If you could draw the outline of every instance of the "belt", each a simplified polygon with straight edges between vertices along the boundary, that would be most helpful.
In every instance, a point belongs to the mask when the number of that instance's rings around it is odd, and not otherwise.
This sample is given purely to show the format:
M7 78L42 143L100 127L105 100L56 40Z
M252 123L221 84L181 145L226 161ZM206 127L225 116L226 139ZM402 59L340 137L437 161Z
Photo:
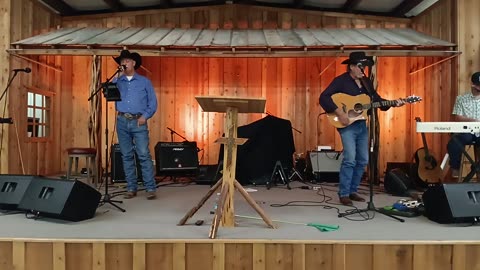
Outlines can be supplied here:
M118 115L121 116L122 116L128 119L137 119L141 117L143 115L141 114L134 114L130 113L118 112Z

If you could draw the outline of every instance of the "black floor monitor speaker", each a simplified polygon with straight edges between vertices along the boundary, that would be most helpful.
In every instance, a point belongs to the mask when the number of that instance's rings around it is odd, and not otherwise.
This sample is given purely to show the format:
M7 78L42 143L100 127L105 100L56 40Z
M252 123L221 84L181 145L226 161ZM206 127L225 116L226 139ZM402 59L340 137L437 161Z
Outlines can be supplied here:
M185 173L195 174L198 168L199 164L198 158L198 154L196 142L158 142L155 147L156 169L157 175Z
M480 216L480 184L476 183L456 183L454 184L446 184L431 186L426 190L422 197L425 209L425 216L431 220L442 224L455 223L465 223L476 222Z
M30 211L38 215L71 221L79 221L89 219L93 217L97 208L101 198L101 193L90 186L80 181L64 180L41 178L35 178L30 184L18 206L19 209Z
M216 183L222 176L221 172L223 168L224 167L221 168L217 165L199 165L198 170L197 176L195 180L196 184L203 185L211 185Z
M122 155L121 153L119 144L113 144L111 148L111 176L112 182L117 183L126 182L126 179L123 164ZM138 181L143 181L140 162L138 158L138 156L135 152L135 154L136 173Z
M384 179L384 187L387 193L397 196L410 196L410 190L414 190L414 185L408 174L404 170L400 168L396 168L388 171L387 172Z
M0 209L5 210L16 210L18 205L22 199L30 183L35 177L31 175L0 175Z

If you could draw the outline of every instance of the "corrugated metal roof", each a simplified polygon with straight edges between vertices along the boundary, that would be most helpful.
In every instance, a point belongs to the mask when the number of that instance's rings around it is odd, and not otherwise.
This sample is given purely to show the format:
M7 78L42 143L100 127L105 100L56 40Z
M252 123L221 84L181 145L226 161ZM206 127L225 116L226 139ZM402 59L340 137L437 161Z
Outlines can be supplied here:
M391 52L385 54L396 55L403 55L442 54L454 52L455 44L435 38L411 29L401 28L386 29L382 28L352 29L264 29L260 30L224 29L140 28L129 27L101 28L80 27L76 28L65 28L42 34L12 43L10 51L14 51L20 54L65 54L82 55L86 54L115 55L122 49L127 49L150 52L152 54L194 54L217 53L221 52L232 54L267 53L271 54L276 52L308 54L317 52L335 52L358 49L375 52Z

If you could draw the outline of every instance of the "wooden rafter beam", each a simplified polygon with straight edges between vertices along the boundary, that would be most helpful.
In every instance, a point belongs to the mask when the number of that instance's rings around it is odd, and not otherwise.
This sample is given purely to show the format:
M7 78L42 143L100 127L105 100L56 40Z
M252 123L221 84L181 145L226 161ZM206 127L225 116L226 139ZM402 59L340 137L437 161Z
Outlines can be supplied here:
M344 12L351 13L362 0L347 0L345 4L343 5L342 10L344 10Z
M399 17L404 17L406 13L407 13L422 2L424 1L422 0L404 0L396 7L395 7L391 13L392 16Z
M124 10L124 5L118 0L103 0L110 8L112 10L115 12L118 12Z
M65 2L61 0L36 0L41 4L43 4L47 6L53 10L57 11L59 14L63 16L64 15L66 16L75 14L76 10L69 5Z

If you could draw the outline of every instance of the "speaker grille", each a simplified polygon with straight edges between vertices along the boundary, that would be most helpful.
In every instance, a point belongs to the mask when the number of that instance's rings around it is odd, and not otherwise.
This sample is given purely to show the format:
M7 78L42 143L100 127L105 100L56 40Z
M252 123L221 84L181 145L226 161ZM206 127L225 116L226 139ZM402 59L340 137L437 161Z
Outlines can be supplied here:
M159 142L155 147L156 167L157 171L157 175L161 175L166 173L185 172L196 172L199 165L197 151L197 147L196 142Z

